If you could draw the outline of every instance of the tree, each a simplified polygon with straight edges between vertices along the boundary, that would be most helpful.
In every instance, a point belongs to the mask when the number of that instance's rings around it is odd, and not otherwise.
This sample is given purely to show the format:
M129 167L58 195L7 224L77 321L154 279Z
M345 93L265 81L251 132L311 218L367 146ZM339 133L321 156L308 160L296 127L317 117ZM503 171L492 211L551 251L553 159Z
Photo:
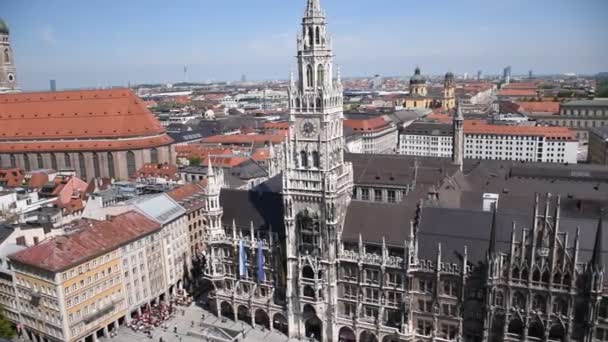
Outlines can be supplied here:
M196 156L188 157L189 165L193 166L197 166L201 164L201 160L200 158Z
M12 338L16 333L11 322L6 319L4 315L4 309L0 307L0 337L5 338Z

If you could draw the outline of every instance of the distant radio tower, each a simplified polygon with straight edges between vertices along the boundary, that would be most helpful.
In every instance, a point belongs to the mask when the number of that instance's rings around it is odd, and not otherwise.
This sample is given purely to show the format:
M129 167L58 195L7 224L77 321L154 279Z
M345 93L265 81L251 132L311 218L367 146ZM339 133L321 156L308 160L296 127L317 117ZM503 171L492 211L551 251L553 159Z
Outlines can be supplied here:
M187 83L188 81L187 69L187 65L184 65L184 70L183 68L184 76L184 82Z

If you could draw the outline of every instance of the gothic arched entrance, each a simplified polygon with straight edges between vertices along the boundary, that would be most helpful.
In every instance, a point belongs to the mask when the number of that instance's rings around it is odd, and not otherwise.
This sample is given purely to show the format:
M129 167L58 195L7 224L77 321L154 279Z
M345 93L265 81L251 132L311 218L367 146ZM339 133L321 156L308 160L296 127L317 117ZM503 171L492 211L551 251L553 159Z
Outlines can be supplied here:
M561 341L564 339L565 333L564 328L561 323L557 322L553 324L554 325L550 328L549 335L549 340Z
M281 332L286 335L288 335L288 324L287 320L284 315L280 313L276 313L273 317L273 329Z
M351 328L347 326L343 327L339 330L338 339L339 342L355 342L356 338L355 334Z
M220 315L229 319L234 320L234 313L233 308L229 303L224 301L224 302L221 303L220 308Z
M246 323L251 324L251 315L249 309L245 306L244 305L240 305L237 310L237 316L238 320L240 320L246 322Z
M540 339L542 339L544 335L544 328L541 322L537 320L534 320L530 325L528 331L528 336Z
M318 341L322 341L322 331L323 325L321 320L315 315L315 316L306 320L305 327L305 334L307 338L310 338Z
M523 332L524 326L522 322L519 318L516 317L511 320L508 327L508 333L511 334L519 335L519 336L523 335Z
M268 329L270 328L270 322L268 314L263 310L262 309L258 309L255 313L255 317L254 319L256 324L263 326Z
M376 335L371 332L366 330L367 331L363 331L360 336L360 342L378 342Z

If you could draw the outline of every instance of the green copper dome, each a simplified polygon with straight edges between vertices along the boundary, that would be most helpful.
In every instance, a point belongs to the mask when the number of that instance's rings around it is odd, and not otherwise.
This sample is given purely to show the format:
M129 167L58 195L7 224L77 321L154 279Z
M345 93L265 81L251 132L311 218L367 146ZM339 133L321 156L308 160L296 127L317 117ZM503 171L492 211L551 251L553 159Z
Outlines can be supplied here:
M0 18L0 34L9 34L9 29L6 23Z
M426 82L425 78L421 75L421 72L419 67L416 67L414 76L410 78L410 84L422 84Z

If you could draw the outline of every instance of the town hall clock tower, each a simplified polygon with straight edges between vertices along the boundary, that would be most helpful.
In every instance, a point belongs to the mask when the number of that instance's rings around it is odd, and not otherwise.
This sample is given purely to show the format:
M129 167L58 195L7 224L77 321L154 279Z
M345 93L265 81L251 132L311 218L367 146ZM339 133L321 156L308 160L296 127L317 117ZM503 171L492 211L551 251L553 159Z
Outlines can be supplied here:
M290 113L289 120L290 126L285 158L286 169L283 174L283 192L285 211L285 224L287 236L287 264L286 289L290 337L312 337L321 341L331 341L337 339L337 333L333 329L337 309L336 264L338 245L352 193L353 177L352 164L344 162L343 109L343 91L339 71L334 79L332 44L326 29L326 18L318 0L308 0L297 44L298 77L296 81L292 74L289 92Z

